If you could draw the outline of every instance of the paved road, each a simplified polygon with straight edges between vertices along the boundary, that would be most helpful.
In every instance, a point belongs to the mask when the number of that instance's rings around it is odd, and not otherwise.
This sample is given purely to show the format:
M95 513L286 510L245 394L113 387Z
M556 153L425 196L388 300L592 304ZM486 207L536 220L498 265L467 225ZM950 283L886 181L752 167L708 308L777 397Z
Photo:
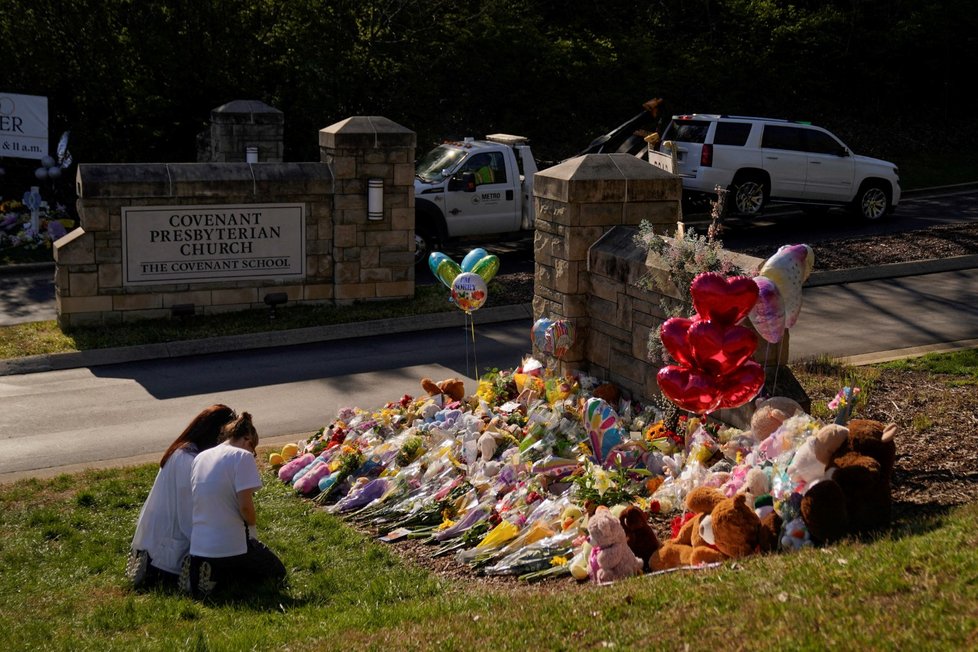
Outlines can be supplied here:
M468 394L476 390L475 378L490 367L515 368L529 347L529 319L492 325L477 325L474 344L469 330L463 328L441 329L397 336L376 336L297 346L157 360L0 377L0 482L95 464L110 460L135 463L157 458L192 416L211 403L223 402L239 410L252 411L256 427L265 442L297 440L327 424L343 406L357 406L372 410L407 393L415 397L423 393L418 380L463 377Z

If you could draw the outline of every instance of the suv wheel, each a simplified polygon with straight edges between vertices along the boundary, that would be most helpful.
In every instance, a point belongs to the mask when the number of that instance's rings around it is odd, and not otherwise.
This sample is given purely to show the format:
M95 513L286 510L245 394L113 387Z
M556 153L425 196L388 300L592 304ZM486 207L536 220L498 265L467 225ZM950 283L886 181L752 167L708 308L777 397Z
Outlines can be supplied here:
M886 189L880 183L869 183L862 187L857 195L853 205L853 209L862 219L870 221L877 220L884 217L888 212L890 208L890 198Z
M760 213L767 201L767 187L764 179L756 174L737 176L731 186L733 198L733 207L736 214L752 217Z

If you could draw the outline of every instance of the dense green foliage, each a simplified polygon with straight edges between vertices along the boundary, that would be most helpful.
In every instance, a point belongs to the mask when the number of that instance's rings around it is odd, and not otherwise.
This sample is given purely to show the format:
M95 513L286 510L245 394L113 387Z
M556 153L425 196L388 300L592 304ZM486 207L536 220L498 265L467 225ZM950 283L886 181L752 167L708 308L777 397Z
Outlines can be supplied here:
M960 109L971 95L962 72L976 67L978 14L969 0L872 0L846 1L718 0L582 2L577 0L239 0L76 0L1 0L0 51L4 72L0 90L49 97L51 134L72 129L73 150L77 162L194 161L195 137L207 124L210 110L233 99L260 99L286 113L286 157L291 160L318 160L316 131L350 115L383 115L418 132L419 150L444 137L505 131L530 136L541 159L554 161L577 153L592 139L636 114L642 101L657 95L667 97L671 110L769 115L815 121L832 129L858 151L880 155L938 147L960 147L975 140L973 121Z

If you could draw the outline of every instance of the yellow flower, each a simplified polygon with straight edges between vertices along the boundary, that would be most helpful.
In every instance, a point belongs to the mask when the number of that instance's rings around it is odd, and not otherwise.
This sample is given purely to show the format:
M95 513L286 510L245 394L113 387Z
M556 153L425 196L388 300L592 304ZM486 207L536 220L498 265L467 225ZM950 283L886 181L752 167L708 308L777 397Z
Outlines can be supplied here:
M455 521L451 520L447 514L443 514L444 519L442 523L437 527L437 530L442 530L447 529L455 525Z
M606 491L614 485L610 474L604 469L596 466L593 470L593 475L594 487L598 492L600 496L604 495Z
M563 566L567 564L568 560L566 557L557 555L553 557L550 562L550 566Z

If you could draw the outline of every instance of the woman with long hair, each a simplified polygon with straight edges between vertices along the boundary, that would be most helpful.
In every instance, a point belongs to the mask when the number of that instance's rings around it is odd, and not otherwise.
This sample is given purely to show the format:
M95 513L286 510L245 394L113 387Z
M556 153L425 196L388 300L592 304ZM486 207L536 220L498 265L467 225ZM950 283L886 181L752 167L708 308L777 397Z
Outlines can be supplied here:
M280 582L285 579L286 569L277 556L258 540L254 493L263 485L255 462L259 436L247 411L223 428L222 443L198 455L193 461L191 475L193 506L193 524L189 556L183 562L179 582L181 589L199 597L207 596L218 587L234 586L243 589L266 581Z
M233 409L223 404L215 404L206 408L196 416L166 450L160 462L160 468L151 490L141 510L132 542L126 571L128 577L136 588L161 581L177 579L183 558L189 552L192 523L191 464L198 453L214 447L218 442L223 427L237 417Z

